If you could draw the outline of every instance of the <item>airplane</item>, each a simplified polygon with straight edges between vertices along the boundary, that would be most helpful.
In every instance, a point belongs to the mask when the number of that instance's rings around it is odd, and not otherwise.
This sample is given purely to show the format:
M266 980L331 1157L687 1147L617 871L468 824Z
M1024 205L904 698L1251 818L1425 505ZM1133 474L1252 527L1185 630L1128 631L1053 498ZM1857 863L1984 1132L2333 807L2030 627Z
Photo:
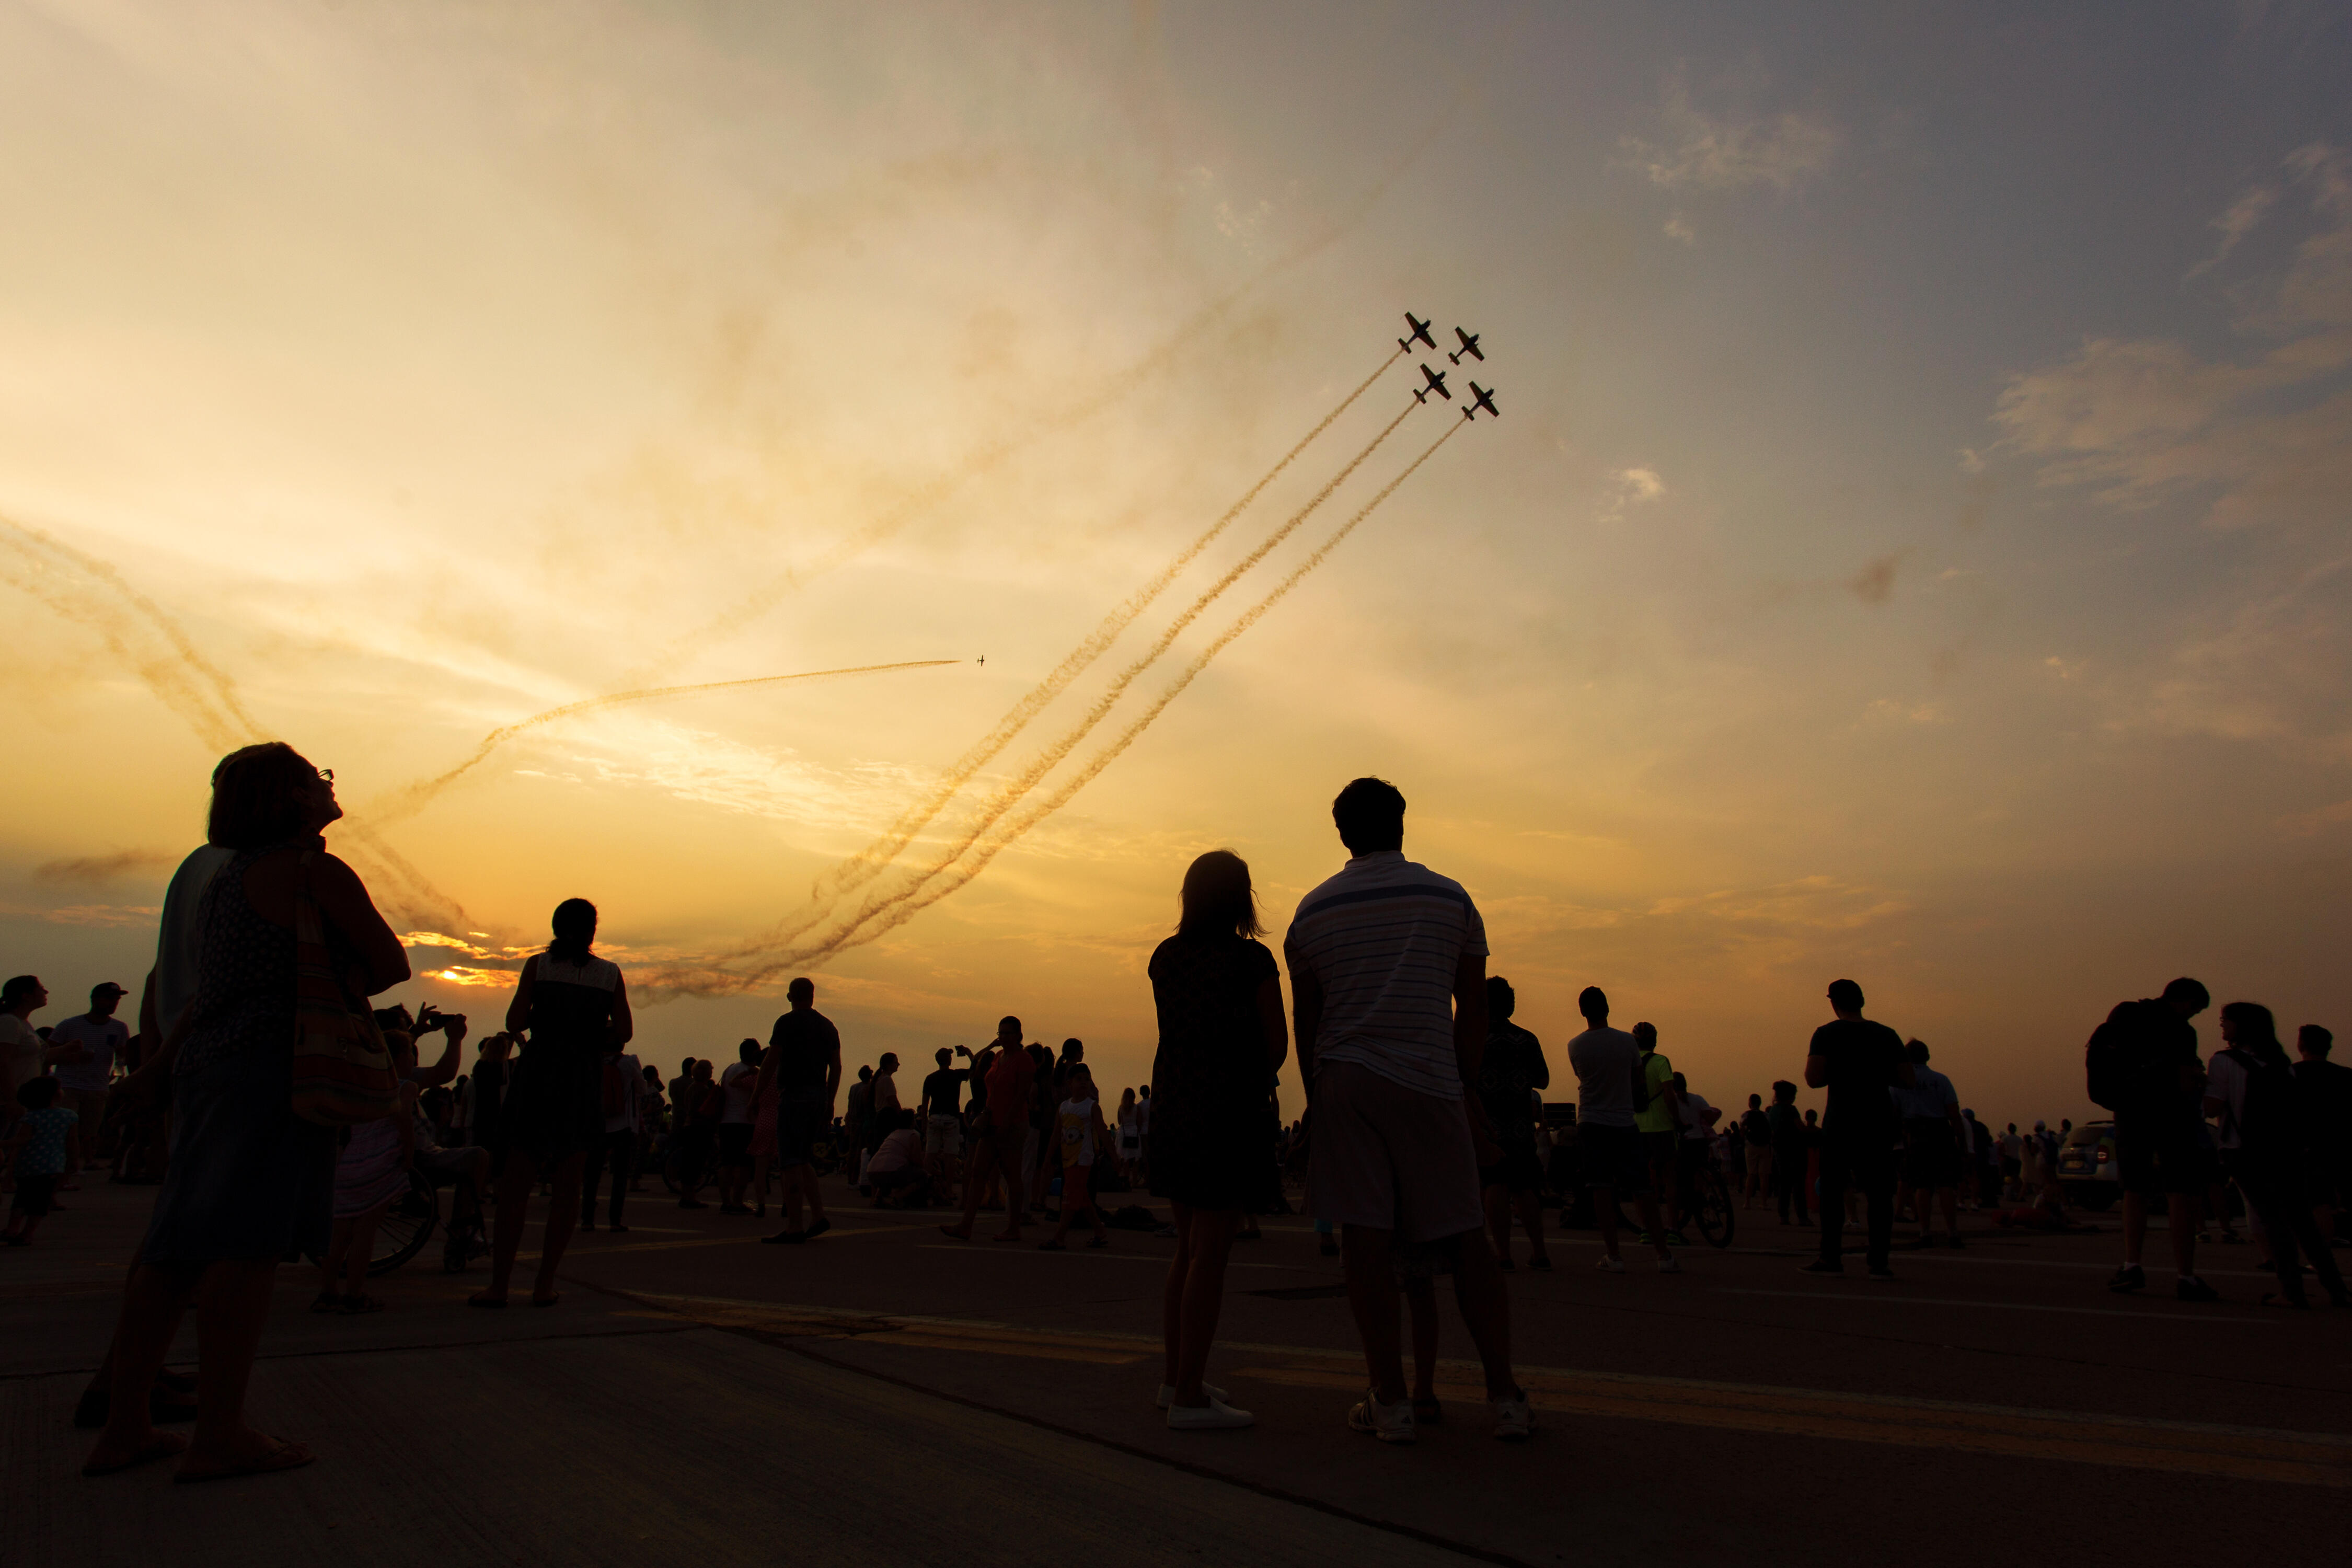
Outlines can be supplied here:
M1493 416L1499 417L1499 411L1493 400L1493 392L1481 388L1474 380L1469 383L1470 389L1474 395L1474 405L1464 410L1465 420L1475 420L1475 415L1478 408L1483 408Z
M1471 334L1457 326L1454 330L1462 346L1460 351L1448 353L1450 362L1458 365L1465 353L1482 363L1485 355L1479 347L1480 334Z
M1451 394L1445 385L1445 373L1434 373L1424 362L1420 367L1428 384L1423 388L1413 390L1417 402L1425 402L1427 395L1433 391L1446 400L1451 401Z
M1400 350L1411 353L1411 342L1417 340L1435 351L1436 344L1430 331L1431 322L1417 319L1408 310L1404 316L1412 329L1409 337L1398 339Z
M985 656L981 656L977 661L980 666L984 667L985 661Z

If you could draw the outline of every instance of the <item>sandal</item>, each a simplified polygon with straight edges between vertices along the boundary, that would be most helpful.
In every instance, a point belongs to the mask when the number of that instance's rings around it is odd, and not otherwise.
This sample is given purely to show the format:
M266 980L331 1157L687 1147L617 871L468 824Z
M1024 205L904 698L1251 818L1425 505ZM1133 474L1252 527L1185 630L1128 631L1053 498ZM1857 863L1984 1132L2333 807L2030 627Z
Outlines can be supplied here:
M314 1314L343 1311L347 1299L340 1293L322 1290L314 1299L309 1308Z
M382 1311L386 1304L380 1299L362 1294L342 1299L340 1310L343 1315L363 1315Z

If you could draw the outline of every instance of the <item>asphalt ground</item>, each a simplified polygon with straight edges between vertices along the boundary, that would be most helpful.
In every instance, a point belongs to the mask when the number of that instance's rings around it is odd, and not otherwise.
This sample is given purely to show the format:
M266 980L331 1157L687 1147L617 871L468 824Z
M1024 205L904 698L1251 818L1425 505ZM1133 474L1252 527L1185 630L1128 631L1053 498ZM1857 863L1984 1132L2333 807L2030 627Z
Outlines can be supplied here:
M1684 1274L1661 1276L1629 1238L1627 1273L1599 1274L1591 1233L1556 1234L1553 1271L1511 1274L1515 1359L1539 1415L1536 1440L1514 1447L1489 1437L1472 1349L1441 1283L1443 1422L1411 1447L1381 1447L1344 1425L1365 1380L1338 1271L1303 1219L1269 1218L1264 1240L1237 1243L1213 1379L1259 1419L1248 1432L1171 1434L1158 1416L1160 1289L1172 1241L1116 1231L1108 1249L1039 1250L940 1236L938 1214L877 1212L833 1184L835 1229L808 1247L761 1246L777 1223L678 1208L657 1186L631 1199L628 1233L578 1236L555 1309L467 1310L485 1271L442 1275L436 1248L376 1285L388 1310L357 1319L309 1314L314 1276L286 1269L249 1399L255 1421L316 1448L320 1463L288 1475L175 1489L165 1466L85 1481L69 1412L110 1331L121 1280L152 1193L104 1185L68 1194L34 1247L0 1257L0 1563L280 1563L333 1553L353 1563L1062 1562L1109 1551L1121 1562L1297 1562L1303 1552L1369 1562L1820 1562L1827 1552L1971 1564L2023 1548L2139 1563L2209 1563L2254 1548L2269 1562L2342 1563L2352 1545L2352 1312L2265 1310L2252 1247L2209 1247L2200 1260L2224 1303L2179 1304L2161 1265L2143 1298L2107 1293L2118 1237L2008 1234L1965 1215L1968 1249L1899 1252L1895 1284L1801 1275L1811 1237L1750 1211L1730 1249L1683 1248Z

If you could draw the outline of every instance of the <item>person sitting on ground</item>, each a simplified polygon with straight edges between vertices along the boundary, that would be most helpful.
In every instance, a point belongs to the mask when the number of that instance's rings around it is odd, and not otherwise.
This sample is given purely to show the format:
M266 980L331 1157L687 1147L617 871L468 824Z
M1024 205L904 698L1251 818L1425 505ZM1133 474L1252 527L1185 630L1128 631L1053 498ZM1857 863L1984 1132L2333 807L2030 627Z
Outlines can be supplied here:
M1071 1062L1064 1075L1064 1089L1068 1097L1058 1106L1058 1158L1063 1182L1058 1224L1053 1237L1040 1246L1043 1250L1061 1250L1074 1219L1083 1214L1091 1220L1093 1235L1088 1246L1099 1248L1109 1245L1105 1223L1092 1197L1091 1187L1098 1152L1107 1154L1111 1146L1089 1070L1082 1063Z
M887 1129L866 1166L860 1193L875 1197L877 1207L908 1208L927 1206L932 1195L922 1159L921 1135L914 1131L914 1113L904 1109L885 1114L880 1120Z
M20 1085L15 1098L21 1115L3 1152L15 1175L16 1187L5 1236L6 1245L17 1247L28 1246L40 1222L51 1210L53 1190L65 1173L79 1167L81 1156L77 1110L57 1103L61 1092L56 1078L39 1075Z

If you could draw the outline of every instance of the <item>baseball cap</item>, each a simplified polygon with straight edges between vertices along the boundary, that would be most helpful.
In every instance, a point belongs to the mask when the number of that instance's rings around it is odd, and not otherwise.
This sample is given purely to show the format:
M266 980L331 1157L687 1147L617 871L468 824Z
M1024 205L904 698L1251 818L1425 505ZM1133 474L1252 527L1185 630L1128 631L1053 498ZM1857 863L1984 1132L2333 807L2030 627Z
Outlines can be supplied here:
M92 987L90 994L93 999L104 994L125 995L129 994L125 987L111 982L105 982Z

